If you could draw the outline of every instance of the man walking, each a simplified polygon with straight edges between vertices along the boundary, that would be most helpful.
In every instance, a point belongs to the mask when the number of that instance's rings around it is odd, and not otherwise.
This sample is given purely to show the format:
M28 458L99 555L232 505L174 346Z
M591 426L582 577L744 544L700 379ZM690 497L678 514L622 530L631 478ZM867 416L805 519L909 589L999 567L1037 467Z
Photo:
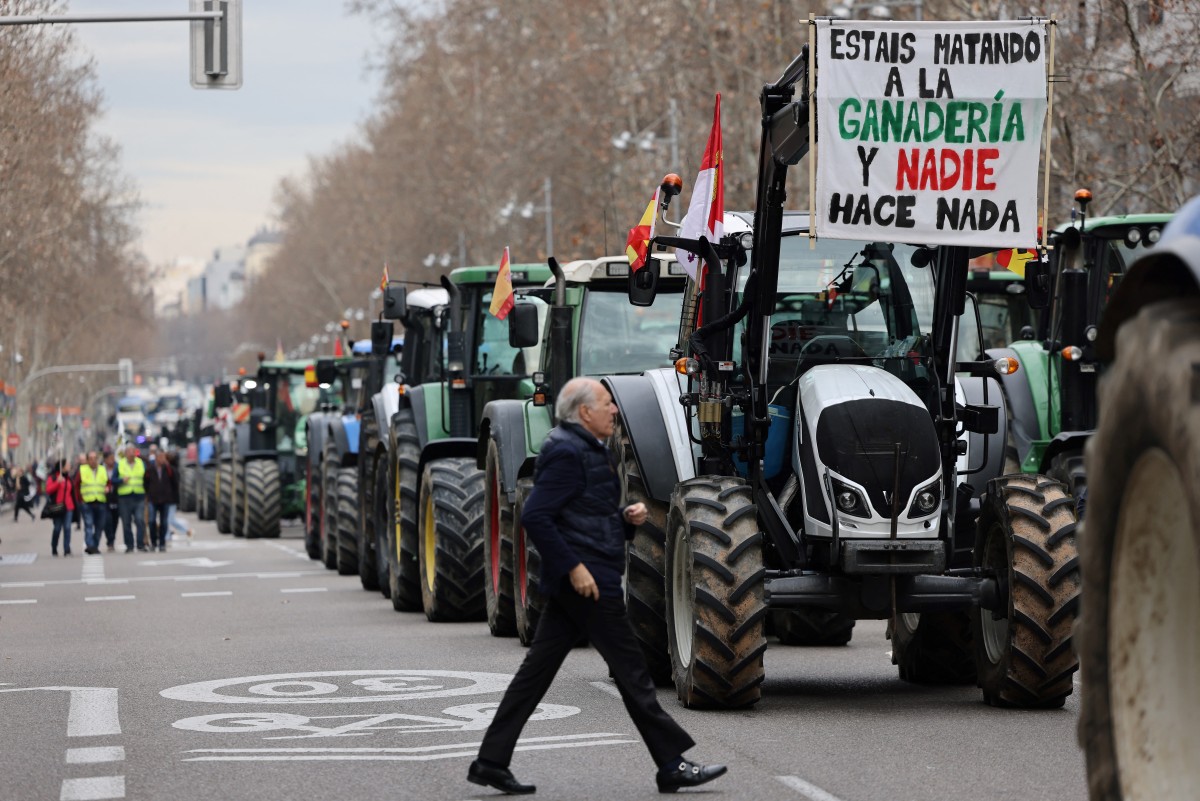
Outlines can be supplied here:
M137 450L133 445L126 448L124 457L117 462L120 484L118 488L118 502L124 539L127 554L134 550L134 537L130 519L136 526L136 546L138 551L146 551L145 530L145 499L144 482L146 469L144 463L137 455Z
M99 540L105 525L106 513L106 492L110 478L104 467L100 465L97 453L93 451L88 451L85 463L79 467L79 484L85 539L85 553L92 555L99 553Z
M177 476L164 457L155 458L155 454L150 452L151 461L145 476L146 498L149 505L149 520L150 548L165 551L169 529L168 525L170 507L178 495Z
M661 793L706 783L727 772L724 765L702 766L687 761L682 756L695 742L659 705L645 660L628 621L621 586L627 540L648 514L642 503L620 508L621 488L604 439L612 435L617 409L605 387L593 379L575 378L565 385L555 405L560 423L545 440L537 461L534 486L520 521L541 555L540 589L548 598L529 652L504 695L468 774L469 781L511 794L530 794L537 788L517 782L508 767L521 730L546 693L564 659L584 635L607 662L623 700L658 769L655 780Z
M119 521L119 498L118 494L119 476L116 464L116 457L111 447L105 446L103 456L103 463L109 476L110 482L107 495L107 512L104 530L104 534L107 544L107 549L110 553L115 550L115 542L117 529Z

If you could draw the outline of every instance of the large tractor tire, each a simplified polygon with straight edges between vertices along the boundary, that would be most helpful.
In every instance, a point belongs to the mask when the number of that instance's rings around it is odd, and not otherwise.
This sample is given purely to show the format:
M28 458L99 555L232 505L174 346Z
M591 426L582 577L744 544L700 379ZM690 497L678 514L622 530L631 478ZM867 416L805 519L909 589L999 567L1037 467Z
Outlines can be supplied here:
M1100 422L1086 449L1087 471L1091 486L1080 550L1084 586L1077 644L1082 671L1079 740L1085 754L1092 801L1181 801L1195 798L1200 781L1200 531L1200 397L1197 393L1196 365L1200 363L1200 301L1180 300L1148 305L1118 330L1116 359L1100 382Z
M673 494L667 524L666 555L666 602L669 644L674 681L679 699L687 707L732 708L745 707L759 701L764 676L763 655L767 647L763 625L768 611L763 600L764 563L751 487L739 478L712 476L695 478L679 484Z
M217 513L217 470L214 466L201 470L201 478L203 486L203 502L198 511L198 515L201 520L215 520Z
M485 594L487 623L492 636L507 637L516 635L513 571L513 509L501 485L499 462L499 449L495 440L489 438L485 463L485 494L484 503L486 511L484 539Z
M277 463L272 460L255 460L246 464L244 472L245 476L243 496L245 500L243 508L244 529L246 538L278 538L280 534L280 522L282 506L282 499L279 469Z
M374 517L372 529L375 537L375 571L375 588L386 598L390 598L390 565L391 561L388 557L389 531L392 525L393 515L391 500L389 493L389 482L390 472L388 455L384 454L377 465L374 474L373 507L371 511Z
M895 613L889 622L886 635L892 642L891 660L898 668L900 679L907 682L932 685L973 685L977 678L971 630L971 614L967 611L942 611L919 613Z
M1051 461L1047 470L1047 476L1060 482L1065 485L1070 495L1077 500L1087 488L1087 477L1083 453L1079 451L1071 451L1058 454Z
M1033 708L1059 708L1071 693L1078 662L1071 643L1080 594L1079 556L1076 548L1074 502L1059 482L1035 474L997 478L989 482L980 515L974 556L975 566L996 574L1007 591L1007 604L996 613L981 608L972 613L972 629L978 682L988 705Z
M223 534L231 534L231 519L232 513L231 490L233 472L231 462L222 462L216 471L216 490L217 498L215 519L218 531Z
M231 534L235 537L245 537L244 504L245 480L245 462L235 460L232 467L232 480L230 486L230 500L231 504L230 521Z
M840 613L820 610L801 609L799 610L778 610L771 613L771 620L775 634L782 645L795 646L843 646L850 642L855 624L855 620Z
M360 454L359 470L356 476L357 487L356 498L356 517L357 527L355 538L358 548L358 572L363 590L374 591L379 590L379 555L376 550L375 516L375 474L386 465L386 455L380 452L378 428L373 412L363 414L361 425Z
M321 472L319 468L314 472L311 462L306 461L306 490L305 539L305 546L306 552L310 559L320 561L322 557L322 545L321 530L322 518L321 495Z
M179 512L195 512L197 507L197 468L192 466L186 466L179 473Z
M395 611L421 611L423 605L419 559L418 531L419 473L420 448L414 415L411 409L401 409L394 418L392 428L391 495L394 518L389 531L389 545L388 549L390 594Z
M517 481L517 498L513 508L513 566L515 627L520 643L527 647L532 643L545 601L539 590L540 566L540 557L535 546L527 537L520 520L533 485L533 479L525 478Z
M447 458L434 461L425 466L419 496L420 518L419 556L423 607L428 619L434 622L480 620L486 619L483 559L484 473L476 467L472 458Z
M647 518L644 524L638 527L627 547L627 572L625 586L626 603L629 620L646 660L652 678L658 685L669 685L672 681L671 660L667 650L667 635L665 585L665 554L667 505L652 499L647 491L628 436L618 421L611 441L616 445L619 472L626 505L642 502L647 507Z
M336 539L337 561L337 574L342 575L357 575L359 571L359 563L360 553L356 536L358 531L358 473L354 467L343 467L337 470L336 483L336 508L337 534Z
M321 561L327 569L336 570L338 566L338 558L337 475L341 468L332 437L327 437L321 463L321 501L320 505L321 527Z

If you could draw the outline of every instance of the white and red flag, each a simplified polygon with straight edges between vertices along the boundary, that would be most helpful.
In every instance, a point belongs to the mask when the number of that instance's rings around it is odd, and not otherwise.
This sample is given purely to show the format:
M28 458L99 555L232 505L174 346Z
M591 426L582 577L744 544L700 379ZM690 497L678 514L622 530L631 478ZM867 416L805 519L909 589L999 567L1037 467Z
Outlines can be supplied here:
M713 124L687 210L678 235L682 238L698 239L701 235L707 237L710 242L716 243L723 234L724 195L723 188L723 152L720 119L720 93L716 97ZM676 250L676 257L693 279L697 278L699 258L694 254Z

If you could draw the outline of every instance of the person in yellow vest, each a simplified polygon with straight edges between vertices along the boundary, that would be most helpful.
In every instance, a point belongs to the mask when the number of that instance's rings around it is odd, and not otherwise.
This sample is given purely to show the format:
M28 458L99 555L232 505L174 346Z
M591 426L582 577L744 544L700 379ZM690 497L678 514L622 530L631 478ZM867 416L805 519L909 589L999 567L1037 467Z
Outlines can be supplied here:
M144 483L146 469L145 464L137 455L137 450L133 445L125 449L124 457L117 461L118 481L118 506L126 549L126 554L132 552L135 546L132 522L136 527L136 548L140 551L147 551L145 537L146 525L144 513L145 494Z
M82 502L82 513L85 530L85 554L98 554L100 538L105 526L107 513L106 494L110 477L104 466L100 465L97 451L87 452L85 463L79 467L79 489Z

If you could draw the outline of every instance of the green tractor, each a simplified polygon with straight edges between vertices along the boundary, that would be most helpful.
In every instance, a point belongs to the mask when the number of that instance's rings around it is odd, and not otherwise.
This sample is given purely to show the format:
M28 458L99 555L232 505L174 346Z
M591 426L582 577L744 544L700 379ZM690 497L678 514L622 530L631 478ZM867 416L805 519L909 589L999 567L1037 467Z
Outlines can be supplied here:
M1082 189L1075 194L1080 213L1077 219L1052 233L1049 263L1031 262L1026 266L1025 295L1030 308L1041 312L1035 325L1026 326L1020 338L1004 347L987 351L992 358L1013 357L1022 368L1003 378L1010 419L1009 463L1024 473L1043 473L1064 483L1075 498L1087 487L1082 451L1097 422L1097 387L1100 358L1094 345L1103 311L1130 264L1148 247L1156 243L1171 214L1135 214L1099 217L1086 216L1092 193Z
M392 499L395 525L389 528L389 591L394 608L401 611L423 610L431 621L484 619L486 610L483 571L484 475L475 465L479 422L486 404L499 399L523 397L531 392L530 368L538 363L536 349L513 347L509 342L507 325L488 311L497 277L497 267L467 267L454 270L440 282L448 295L447 306L406 323L405 341L417 341L414 352L431 345L441 370L408 370L408 346L402 370L408 380L433 379L416 386L405 384L398 409L379 438L389 438ZM544 284L552 275L544 264L511 265L513 288Z
M630 305L627 295L631 278L627 259L623 256L569 262L560 268L556 260L549 259L554 281L545 287L524 292L508 316L510 344L530 348L544 341L531 400L513 398L493 401L482 409L475 466L485 471L484 584L488 627L494 636L518 636L523 644L531 643L540 607L537 585L538 554L517 521L531 485L534 466L543 439L555 423L553 407L555 397L568 380L579 375L598 377L614 374L638 374L646 370L669 365L668 351L675 345L686 274L681 265L672 258L655 258L659 300L652 307Z

